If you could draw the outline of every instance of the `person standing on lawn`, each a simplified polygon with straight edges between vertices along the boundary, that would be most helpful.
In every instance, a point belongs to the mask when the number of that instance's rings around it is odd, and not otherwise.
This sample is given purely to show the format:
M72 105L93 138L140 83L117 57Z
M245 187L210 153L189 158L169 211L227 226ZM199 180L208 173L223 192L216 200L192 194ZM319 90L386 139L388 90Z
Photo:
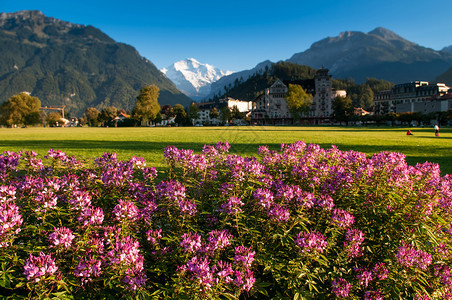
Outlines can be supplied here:
M435 132L435 136L439 136L439 126L436 124L434 127Z

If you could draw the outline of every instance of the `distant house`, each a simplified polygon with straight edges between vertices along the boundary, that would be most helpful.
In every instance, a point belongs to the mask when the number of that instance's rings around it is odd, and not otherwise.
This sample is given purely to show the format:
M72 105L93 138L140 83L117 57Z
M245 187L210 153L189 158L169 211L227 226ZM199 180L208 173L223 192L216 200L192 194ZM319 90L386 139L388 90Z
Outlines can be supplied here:
M57 127L59 125L62 127L69 127L71 123L71 121L65 118L60 118L59 121L59 123L57 123Z
M162 114L162 121L156 124L156 126L171 126L175 124L175 117L168 117L164 114Z
M122 112L120 112L113 120L115 127L117 127L119 123L123 123L125 120L130 118L130 115L128 115Z
M197 124L202 124L217 125L221 122L219 117L217 118L211 118L210 113L214 107L216 108L219 114L222 108L227 108L231 109L236 106L239 111L244 113L248 113L252 110L253 106L253 101L243 101L229 97L209 102L197 103L199 110L199 118L194 122Z
M412 81L414 82L399 84L395 85L391 90L383 91L375 94L374 99L374 113L377 115L384 115L390 113L420 112L426 114L433 112L447 111L447 110L452 108L451 88L442 83L434 83L432 84L426 81Z
M265 89L261 95L256 98L256 105L251 114L251 123L257 125L287 125L294 124L294 120L289 110L287 101L285 97L288 91L289 84L294 84L302 86L308 94L313 95L313 101L309 110L302 118L301 122L312 124L317 124L330 123L333 110L332 101L339 96L346 97L346 91L340 90L337 91L332 88L332 77L329 73L329 69L321 68L315 75L314 79L310 79L291 81L276 80L269 88Z
M116 123L118 122L122 122L126 119L130 118L130 115L128 115L124 113L120 112L122 113L120 113L113 119Z
M363 116L368 115L371 113L367 111L362 108L354 108L354 114L358 116Z

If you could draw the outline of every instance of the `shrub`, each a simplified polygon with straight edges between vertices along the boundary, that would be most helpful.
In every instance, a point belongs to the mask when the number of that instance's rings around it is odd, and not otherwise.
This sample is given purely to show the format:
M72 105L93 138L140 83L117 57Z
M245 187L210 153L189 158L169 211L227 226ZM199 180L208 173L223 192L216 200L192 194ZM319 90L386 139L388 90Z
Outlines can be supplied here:
M346 298L379 299L388 298L443 299L452 297L451 246L452 178L448 175L441 177L438 165L430 163L407 166L404 154L383 152L368 157L355 151L343 152L334 147L324 150L317 145L300 142L281 146L281 151L271 151L265 146L259 147L257 157L244 157L228 154L229 143L220 142L214 145L206 145L201 154L170 146L163 151L168 164L167 176L161 176L141 158L133 157L127 161L118 161L114 153L107 153L91 162L82 162L59 151L51 149L42 161L34 152L4 153L0 158L0 285L5 296L37 298L56 297L62 298L131 297L201 299L275 298L280 299Z

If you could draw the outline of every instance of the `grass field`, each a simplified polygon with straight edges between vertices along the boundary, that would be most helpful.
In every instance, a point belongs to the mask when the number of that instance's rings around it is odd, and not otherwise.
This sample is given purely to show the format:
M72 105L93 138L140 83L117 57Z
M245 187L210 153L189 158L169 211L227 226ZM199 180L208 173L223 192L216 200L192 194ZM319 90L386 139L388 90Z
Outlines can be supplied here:
M164 167L163 150L167 145L174 145L180 148L190 148L199 152L204 144L210 144L220 141L228 141L231 145L230 152L236 154L255 155L259 145L267 145L274 150L278 150L281 143L290 143L301 140L307 143L315 143L325 148L335 145L341 150L356 150L370 155L376 152L386 151L403 152L407 157L407 162L413 165L418 162L422 163L426 161L440 163L442 174L452 174L452 128L441 128L439 137L434 136L433 128L412 128L413 136L406 136L407 128L369 127L198 127L176 128L165 127L163 128L22 128L12 129L0 128L0 152L7 151L32 150L44 156L50 148L64 151L68 154L83 158L97 157L106 152L116 152L119 159L127 159L133 156L143 156L149 164L160 168Z

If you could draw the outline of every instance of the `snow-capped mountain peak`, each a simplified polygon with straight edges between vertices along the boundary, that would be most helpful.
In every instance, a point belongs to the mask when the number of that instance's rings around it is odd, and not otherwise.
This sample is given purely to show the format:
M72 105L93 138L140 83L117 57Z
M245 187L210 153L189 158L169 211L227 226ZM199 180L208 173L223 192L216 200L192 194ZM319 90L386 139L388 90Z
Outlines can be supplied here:
M170 66L161 70L169 79L173 81L178 88L188 96L195 100L199 100L202 99L210 93L210 85L224 76L234 73L230 71L223 71L211 65L202 63L193 58L189 58L187 59L176 62Z

